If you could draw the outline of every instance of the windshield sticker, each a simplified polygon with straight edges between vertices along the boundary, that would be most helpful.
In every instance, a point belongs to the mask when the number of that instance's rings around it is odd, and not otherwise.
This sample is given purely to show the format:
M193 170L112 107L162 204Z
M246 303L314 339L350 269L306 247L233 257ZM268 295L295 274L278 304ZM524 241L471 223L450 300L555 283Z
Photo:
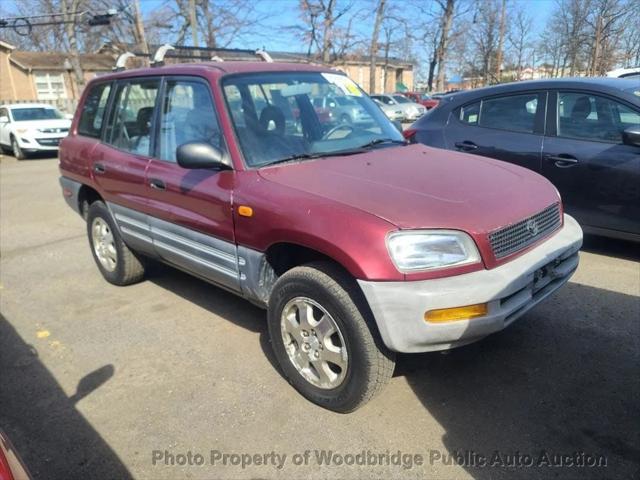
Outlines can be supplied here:
M343 75L328 73L322 73L321 75L328 81L332 84L337 86L345 95L355 96L362 97L362 92L356 84L349 78Z

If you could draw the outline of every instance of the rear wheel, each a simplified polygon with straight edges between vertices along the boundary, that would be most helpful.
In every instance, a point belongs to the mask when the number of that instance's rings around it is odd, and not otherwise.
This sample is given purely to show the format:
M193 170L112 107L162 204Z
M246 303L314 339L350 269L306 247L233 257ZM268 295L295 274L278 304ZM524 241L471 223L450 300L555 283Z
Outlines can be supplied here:
M269 303L268 318L270 338L278 361L289 382L305 397L324 408L344 413L353 411L366 403L384 387L391 377L394 367L394 354L385 347L373 322L367 305L353 278L331 263L321 262L294 268L282 275L276 283Z
M109 210L103 202L95 201L89 207L87 217L87 232L92 253L97 266L105 279L112 284L122 286L138 282L144 277L144 266L141 260L124 243L116 227Z
M12 136L11 138L11 142L12 152L14 157L19 160L22 160L26 158L25 154L19 145L16 138Z

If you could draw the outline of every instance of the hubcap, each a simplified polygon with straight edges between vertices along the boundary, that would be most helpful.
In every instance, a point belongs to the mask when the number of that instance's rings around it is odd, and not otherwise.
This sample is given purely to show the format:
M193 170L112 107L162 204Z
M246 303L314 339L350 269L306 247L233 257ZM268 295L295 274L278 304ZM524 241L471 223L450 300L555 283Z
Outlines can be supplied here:
M16 140L14 139L12 143L14 157L19 157L19 152L20 154L19 147Z
M98 217L92 221L92 239L94 251L100 263L106 270L111 272L115 270L117 265L117 252L114 239L113 234L108 224L101 218Z
M306 297L296 297L288 302L283 309L281 319L281 332L286 351L291 362L300 374L309 382L318 388L327 389L335 388L343 382L347 372L348 360L346 345L342 334L337 324L330 314L318 303Z

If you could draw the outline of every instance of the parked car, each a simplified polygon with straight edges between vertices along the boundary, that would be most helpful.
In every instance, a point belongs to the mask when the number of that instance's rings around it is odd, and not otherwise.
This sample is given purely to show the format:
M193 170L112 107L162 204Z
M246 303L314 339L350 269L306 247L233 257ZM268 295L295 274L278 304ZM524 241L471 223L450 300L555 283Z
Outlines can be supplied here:
M6 434L0 429L0 480L29 480L33 478L24 464L20 456Z
M411 100L424 106L428 110L434 108L439 104L439 100L433 97L426 93L410 92L403 92L402 95L403 95Z
M392 121L397 121L402 122L404 119L404 115L403 110L394 105L387 105L378 100L374 98L373 100L382 110L388 118Z
M362 106L348 95L330 96L323 96L312 98L313 107L328 109L331 121L336 123L357 124L367 125L373 123L373 119Z
M69 205L85 219L90 248L101 275L116 286L142 280L147 257L165 262L241 296L266 309L269 334L276 357L288 381L309 400L334 411L350 412L370 400L387 382L393 373L395 353L444 350L472 342L507 326L566 282L577 267L582 234L577 222L563 213L559 193L548 181L530 171L493 161L408 143L370 98L344 74L321 66L282 63L228 62L176 65L106 74L88 82L68 137L62 141L60 155L62 193ZM323 89L349 96L374 119L371 125L321 123L311 102L313 94ZM299 111L300 128L289 128L280 104ZM129 108L136 110L136 121L128 121L119 114ZM110 106L98 116L99 104Z
M44 151L57 151L60 140L68 133L71 122L70 116L66 116L49 104L25 103L23 104L13 104L0 106L0 148L4 151L11 151L16 158L22 160L32 153Z
M406 135L415 141L440 148L463 151L494 158L529 168L548 178L560 191L567 211L577 219L584 229L596 234L640 240L640 84L632 80L604 78L580 78L518 82L453 95L431 114L412 125Z
M386 105L392 106L403 111L403 121L414 121L426 113L426 108L420 104L416 103L401 95L391 94L381 94L379 95L371 95L371 98L377 100Z
M607 77L619 78L632 79L636 80L640 79L640 67L633 68L622 68L609 71L606 74Z

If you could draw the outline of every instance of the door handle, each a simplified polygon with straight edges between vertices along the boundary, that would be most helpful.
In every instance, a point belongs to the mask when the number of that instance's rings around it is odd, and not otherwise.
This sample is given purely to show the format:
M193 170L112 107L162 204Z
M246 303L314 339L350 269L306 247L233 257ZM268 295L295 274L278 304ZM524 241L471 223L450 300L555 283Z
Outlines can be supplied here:
M104 165L100 163L94 163L94 167L93 168L95 173L102 174L106 172L106 169Z
M166 190L166 186L164 182L162 180L156 179L150 179L149 183L150 187L156 190Z
M569 168L578 164L578 159L572 156L568 155L561 154L556 156L554 155L549 155L545 158L550 161L553 161L555 166L559 168Z
M469 151L477 149L478 147L476 144L470 141L465 141L461 142L457 142L454 144L456 148L466 151Z

